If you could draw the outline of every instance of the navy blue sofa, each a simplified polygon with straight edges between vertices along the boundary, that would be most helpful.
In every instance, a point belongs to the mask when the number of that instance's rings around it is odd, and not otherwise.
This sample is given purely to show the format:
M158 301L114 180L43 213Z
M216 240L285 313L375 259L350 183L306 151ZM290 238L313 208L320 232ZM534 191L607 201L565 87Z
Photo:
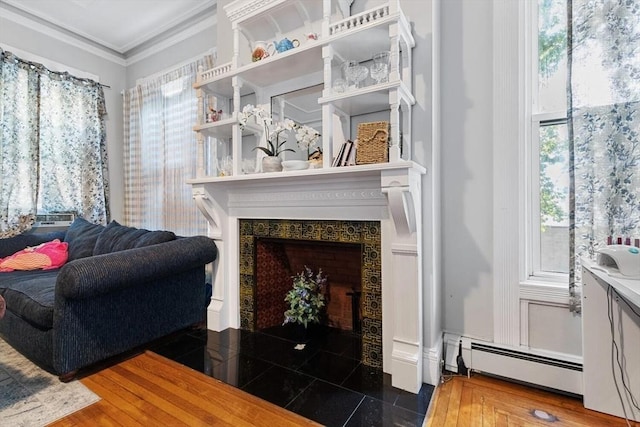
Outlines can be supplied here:
M203 321L210 291L205 283L205 265L217 259L217 249L213 240L205 236L179 237L168 231L151 231L123 226L114 221L106 226L92 224L77 218L66 231L43 234L27 234L0 240L0 257L5 257L25 248L58 238L69 243L69 261L60 268L51 270L0 272L0 292L6 303L6 314L0 321L0 337L39 366L57 375L64 381L73 378L79 369L135 348L156 339Z

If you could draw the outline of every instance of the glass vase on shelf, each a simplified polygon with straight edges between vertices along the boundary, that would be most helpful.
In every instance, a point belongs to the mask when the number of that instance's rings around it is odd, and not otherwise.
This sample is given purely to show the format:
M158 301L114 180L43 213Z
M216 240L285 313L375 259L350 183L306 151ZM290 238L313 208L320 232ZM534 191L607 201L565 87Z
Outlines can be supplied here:
M246 175L253 174L256 172L256 163L255 159L243 159L242 162L242 173Z
M233 164L231 156L226 156L217 160L217 169L219 177L232 176L233 174Z
M360 87L360 82L366 79L368 75L369 71L366 67L361 65L358 61L352 60L347 60L342 63L341 68L347 86L346 90L351 90L356 89Z
M390 58L390 54L390 51L380 52L374 55L372 59L374 61L370 67L370 73L371 77L375 80L377 84L388 81L389 73Z

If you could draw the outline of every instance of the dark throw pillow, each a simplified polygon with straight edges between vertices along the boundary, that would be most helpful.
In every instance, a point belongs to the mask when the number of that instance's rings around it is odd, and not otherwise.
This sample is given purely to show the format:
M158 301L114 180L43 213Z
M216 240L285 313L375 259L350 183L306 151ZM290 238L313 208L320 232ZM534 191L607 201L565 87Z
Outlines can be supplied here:
M93 224L82 218L77 218L69 227L63 241L68 243L68 261L91 256L93 255L94 248L99 235L106 229L103 225Z
M147 246L167 242L176 239L175 233L168 231L154 231L124 226L113 220L100 235L97 240L93 252L94 255L99 255L119 251Z

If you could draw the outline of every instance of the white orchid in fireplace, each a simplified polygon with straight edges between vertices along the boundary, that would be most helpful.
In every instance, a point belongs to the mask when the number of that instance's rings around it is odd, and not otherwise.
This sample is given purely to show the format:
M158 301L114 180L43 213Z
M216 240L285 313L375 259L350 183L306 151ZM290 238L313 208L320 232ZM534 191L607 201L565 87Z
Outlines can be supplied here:
M323 276L321 268L316 275L309 267L305 266L305 270L293 277L293 288L286 294L285 301L289 303L290 308L284 312L285 319L283 324L292 323L302 324L306 329L309 323L319 323L323 308L325 307L325 298L324 293L327 280L326 276Z

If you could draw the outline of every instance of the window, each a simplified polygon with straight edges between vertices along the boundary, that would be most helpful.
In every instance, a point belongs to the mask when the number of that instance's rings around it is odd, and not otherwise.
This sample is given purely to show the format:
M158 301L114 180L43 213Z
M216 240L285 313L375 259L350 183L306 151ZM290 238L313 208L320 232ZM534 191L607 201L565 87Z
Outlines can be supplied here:
M0 123L1 163L2 169L0 196L0 237L9 237L29 229L34 221L37 213L72 212L93 222L105 223L108 217L108 192L104 122L105 108L103 90L98 82L52 71L40 64L27 61L10 52L0 49Z
M551 282L567 282L569 268L569 163L567 117L567 0L540 0L531 3L532 33L531 112L531 130L528 156L529 160L529 218L527 230L529 253L527 257L527 274L529 280Z
M209 70L213 65L213 57L208 54L178 66L174 69L138 81L136 86L124 92L125 135L124 142L124 162L125 188L130 189L125 195L124 219L126 223L145 228L171 230L181 235L207 234L208 223L193 201L192 188L184 183L196 175L197 145L193 125L197 120L197 97L192 87L199 65Z

